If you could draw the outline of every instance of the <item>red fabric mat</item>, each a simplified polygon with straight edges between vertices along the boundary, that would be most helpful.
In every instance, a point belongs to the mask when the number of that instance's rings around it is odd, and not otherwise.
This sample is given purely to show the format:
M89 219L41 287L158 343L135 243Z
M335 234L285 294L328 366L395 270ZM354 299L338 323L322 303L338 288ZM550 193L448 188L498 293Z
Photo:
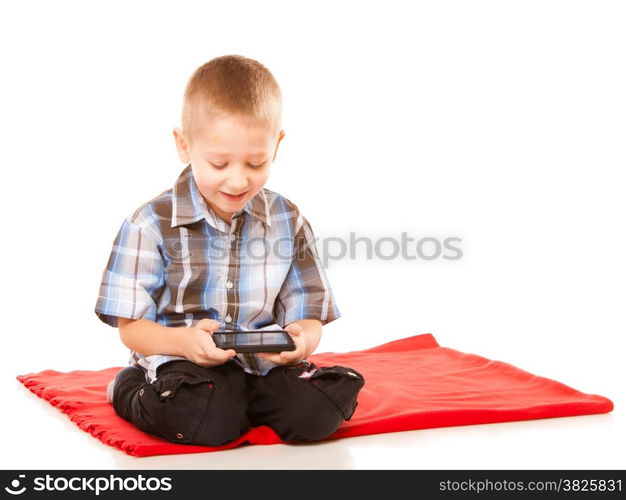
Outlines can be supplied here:
M439 346L432 334L423 334L384 344L367 350L344 353L322 353L311 356L310 360L321 366L340 365L352 367L362 373L366 382L359 396L359 403L351 420L345 422L329 439L379 433L439 427L604 413L613 410L613 403L605 397L582 393L561 383L526 372L509 364ZM213 447L175 444L143 432L118 416L106 399L106 385L122 367L116 367L97 371L78 370L66 373L49 370L17 377L28 389L65 413L82 429L106 443L134 456L204 452L232 448L246 442L253 444L273 444L283 442L273 430L266 426L253 428L237 440L220 447Z

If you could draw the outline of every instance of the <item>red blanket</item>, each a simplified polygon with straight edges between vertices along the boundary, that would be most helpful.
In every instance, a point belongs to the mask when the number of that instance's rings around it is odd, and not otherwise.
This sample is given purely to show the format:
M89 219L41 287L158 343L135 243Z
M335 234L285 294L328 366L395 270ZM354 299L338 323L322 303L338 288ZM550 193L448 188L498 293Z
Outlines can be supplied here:
M321 366L334 364L352 367L362 373L366 382L359 396L359 403L351 420L345 422L329 439L378 433L451 426L603 413L613 410L613 403L605 397L582 393L561 383L526 372L509 364L439 346L432 334L423 334L384 344L367 350L344 353L322 353L311 356L310 360ZM66 373L49 370L17 377L28 389L65 413L82 429L104 442L134 456L204 452L232 448L246 442L253 444L273 444L283 442L273 430L265 426L253 428L235 441L220 447L212 447L175 444L143 432L118 416L106 399L106 385L122 367L115 367L97 371L74 371Z

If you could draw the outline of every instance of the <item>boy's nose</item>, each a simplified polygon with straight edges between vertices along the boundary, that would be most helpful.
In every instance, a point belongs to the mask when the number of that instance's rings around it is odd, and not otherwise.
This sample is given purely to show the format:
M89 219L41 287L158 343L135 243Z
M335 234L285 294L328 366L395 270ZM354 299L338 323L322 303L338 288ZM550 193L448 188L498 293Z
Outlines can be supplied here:
M248 190L248 183L246 182L231 182L226 184L226 189L229 194L236 195L240 194Z
M237 194L241 193L247 189L249 184L247 178L243 176L236 176L234 177L230 177L226 183L226 186L231 194Z

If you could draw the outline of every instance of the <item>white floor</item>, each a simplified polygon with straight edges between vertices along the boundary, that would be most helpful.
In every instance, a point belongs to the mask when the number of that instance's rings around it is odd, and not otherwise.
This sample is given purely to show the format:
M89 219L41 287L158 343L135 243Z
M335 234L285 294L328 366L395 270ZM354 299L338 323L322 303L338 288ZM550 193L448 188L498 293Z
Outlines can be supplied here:
M589 469L625 469L626 462L622 447L626 437L623 413L536 420L530 421L442 428L357 437L305 445L246 446L228 451L135 458L104 444L79 428L65 415L15 381L8 398L12 403L12 412L5 417L1 468L22 470L35 469L239 469L263 468L302 469ZM623 398L613 402L623 408Z

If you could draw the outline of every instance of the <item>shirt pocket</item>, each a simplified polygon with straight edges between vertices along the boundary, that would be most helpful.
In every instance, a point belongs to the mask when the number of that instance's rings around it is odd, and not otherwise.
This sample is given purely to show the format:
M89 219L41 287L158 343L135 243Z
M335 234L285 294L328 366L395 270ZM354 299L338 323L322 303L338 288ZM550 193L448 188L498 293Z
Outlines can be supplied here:
M212 266L207 245L207 241L200 237L189 234L183 237L178 235L163 238L163 250L165 281L173 304L177 304L179 300L178 295L182 293L181 301L184 305L201 303L199 298L209 286L209 278L216 280L217 265ZM170 314L174 312L172 308L166 308L166 313Z

